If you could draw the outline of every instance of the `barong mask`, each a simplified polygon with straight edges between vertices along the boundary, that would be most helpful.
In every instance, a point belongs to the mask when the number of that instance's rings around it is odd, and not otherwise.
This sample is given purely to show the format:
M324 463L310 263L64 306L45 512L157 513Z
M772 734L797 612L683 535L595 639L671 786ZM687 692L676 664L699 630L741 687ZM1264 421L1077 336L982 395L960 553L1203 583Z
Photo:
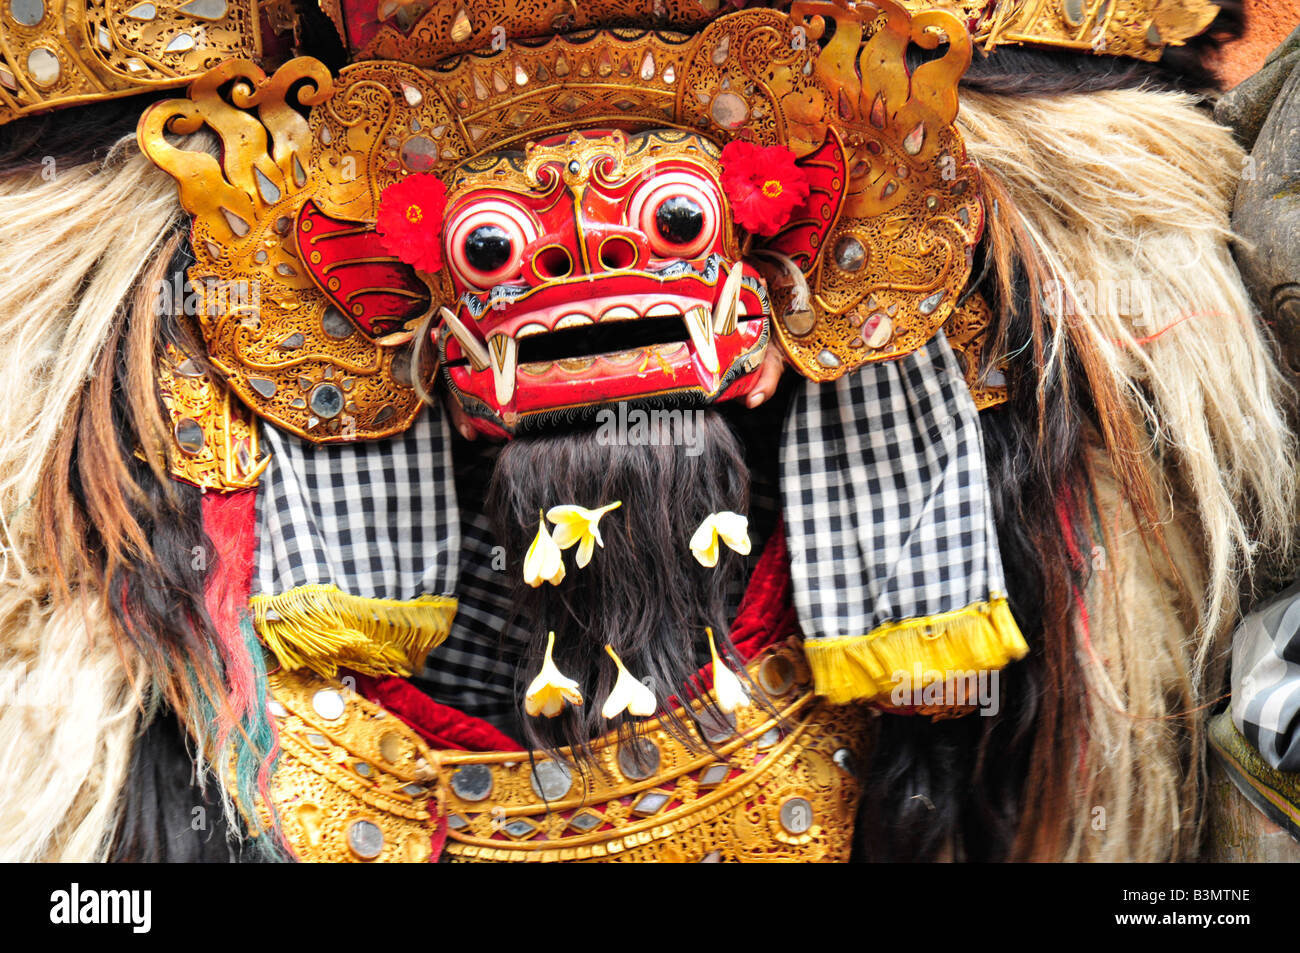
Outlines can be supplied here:
M567 417L581 408L608 401L681 395L709 402L744 394L768 342L767 296L757 272L739 261L739 242L721 185L717 146L696 135L663 130L629 137L620 132L575 133L531 144L525 153L496 155L467 164L454 177L443 229L446 265L457 297L444 317L439 344L443 379L481 428L514 431L539 418Z
M9 44L0 64L0 122L49 109L190 83L189 99L156 103L139 126L141 148L180 182L183 205L194 217L192 282L201 298L197 322L212 364L240 404L288 431L322 444L388 437L409 427L419 410L418 382L429 383L434 352L447 359L443 376L483 431L498 432L619 397L676 392L709 402L740 395L761 351L759 273L769 278L772 336L798 371L817 381L833 380L861 365L911 354L943 327L981 407L1001 398L977 370L985 310L977 295L961 299L984 218L977 181L955 128L958 80L969 62L972 44L1062 47L1150 60L1202 31L1218 9L1210 3L1115 5L1041 0L1029 3L970 0L824 0L718 15L717 5L686 0L575 5L559 0L469 8L458 2L320 3L353 63L334 75L314 59L283 60L298 19L288 3L245 0L51 5L25 0L3 22ZM735 266L747 276L739 296L744 317L712 360L702 309L681 311L688 340L613 342L636 372L583 352L601 348L600 330L523 346L528 304L492 295L452 265L422 273L377 240L376 225L384 189L412 175L433 175L449 186L537 143L676 129L675 150L695 136L701 158L734 141L788 148L808 176L810 195L778 231L741 237L742 256L713 258L718 270L675 304L719 304L720 284ZM524 271L520 247L520 275L504 286L534 288L535 305L558 324L566 280L578 291L579 268L603 269L602 286L637 244L612 241L610 263L584 256L583 229L631 228L653 245L656 237L609 204L577 209L569 229L550 219L531 223L570 236L541 258L543 268L574 262L567 278ZM217 489L254 483L259 463L226 446L244 423L221 414L192 417L175 408L180 477ZM221 137L221 156L166 138L206 127ZM413 369L410 341L427 326L439 345ZM726 192L717 210L721 248L736 239ZM651 251L633 272L659 275L675 257ZM507 307L485 326L471 289ZM641 299L647 286L619 281L600 290ZM519 350L537 347L546 359L520 362Z
M260 416L318 443L377 438L403 431L420 410L416 384L438 374L481 431L507 435L541 422L563 422L605 402L644 398L710 403L745 394L771 336L800 374L824 382L868 363L909 355L944 327L981 405L997 399L997 389L977 379L978 347L987 312L977 295L962 301L984 217L977 176L955 127L957 83L971 56L971 40L960 20L941 10L912 15L889 0L874 4L802 3L789 11L746 10L713 19L693 34L617 29L563 35L506 23L507 40L463 56L469 33L410 47L409 60L357 62L334 77L315 59L292 59L270 77L250 61L229 60L191 85L188 99L158 102L141 118L141 148L179 182L182 205L194 215L192 285L206 296L198 320L211 359L235 394ZM724 187L727 145L780 150L802 177L801 201L750 231L737 225L742 194ZM222 157L168 138L206 127L222 138ZM231 286L259 289L254 306L231 307ZM909 49L923 61L909 69Z

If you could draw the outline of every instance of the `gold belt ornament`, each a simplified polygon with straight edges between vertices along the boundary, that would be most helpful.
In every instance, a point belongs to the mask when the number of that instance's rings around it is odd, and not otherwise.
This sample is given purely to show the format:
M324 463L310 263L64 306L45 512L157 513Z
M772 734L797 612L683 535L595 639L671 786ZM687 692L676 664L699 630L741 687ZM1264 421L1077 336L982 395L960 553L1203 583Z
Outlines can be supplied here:
M435 785L437 758L418 735L398 718L351 690L345 683L303 669L296 671L281 670L269 676L271 712L277 723L281 753L271 782L271 795L285 839L299 860L313 862L382 861L391 862L425 862L432 859L432 838L438 814ZM272 820L262 803L257 804L264 825Z
M434 752L402 721L338 683L304 671L271 675L271 689L282 749L271 790L285 838L301 861L427 861L440 819L448 828L443 860L456 861L801 862L848 860L859 793L854 771L865 753L869 712L863 704L833 705L812 695L810 673L797 638L769 650L749 666L751 676L767 695L779 718L754 705L725 720L702 718L704 733L713 750L693 751L655 719L646 722L634 744L620 745L614 734L593 742L594 763L583 767L526 753Z

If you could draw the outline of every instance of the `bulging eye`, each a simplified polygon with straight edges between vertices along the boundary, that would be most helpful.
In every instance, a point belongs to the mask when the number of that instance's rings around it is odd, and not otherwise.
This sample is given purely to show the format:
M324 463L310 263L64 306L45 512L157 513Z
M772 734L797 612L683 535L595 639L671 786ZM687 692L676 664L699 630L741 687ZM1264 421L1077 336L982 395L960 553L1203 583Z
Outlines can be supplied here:
M454 213L445 232L447 259L462 282L482 291L521 277L523 249L538 237L539 231L532 219L525 211L511 203L494 199L484 199L472 203L459 213Z
M658 207L655 214L655 223L659 236L667 243L681 246L690 244L697 239L703 230L705 222L705 211L698 202L688 196L680 195L667 198Z
M465 240L465 254L467 263L478 272L491 273L500 270L510 259L513 249L513 244L506 230L496 225L480 225L468 234Z
M686 172L671 172L655 176L642 185L633 195L628 205L628 222L646 234L654 257L690 259L698 257L711 247L716 239L721 219L721 204L716 186L702 176Z

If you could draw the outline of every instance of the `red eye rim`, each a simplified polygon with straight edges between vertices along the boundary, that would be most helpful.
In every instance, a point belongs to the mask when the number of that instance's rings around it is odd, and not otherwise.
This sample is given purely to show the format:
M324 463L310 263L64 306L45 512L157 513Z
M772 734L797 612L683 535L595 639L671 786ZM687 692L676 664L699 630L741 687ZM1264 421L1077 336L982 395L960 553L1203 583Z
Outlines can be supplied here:
M488 198L475 201L451 216L444 232L446 260L455 274L465 285L481 291L492 287L521 277L525 248L539 237L540 229L529 212L513 203L498 198ZM497 227L505 231L511 241L511 255L501 267L485 273L473 267L466 258L464 247L465 240L475 229L488 225Z
M721 225L722 217L721 197L717 185L703 176L684 171L672 171L656 175L636 190L628 202L627 223L641 231L646 237L654 257L690 259L697 258L715 243ZM705 222L699 236L688 243L677 245L666 240L660 233L655 220L656 213L665 200L679 196L688 198L697 203L704 211Z

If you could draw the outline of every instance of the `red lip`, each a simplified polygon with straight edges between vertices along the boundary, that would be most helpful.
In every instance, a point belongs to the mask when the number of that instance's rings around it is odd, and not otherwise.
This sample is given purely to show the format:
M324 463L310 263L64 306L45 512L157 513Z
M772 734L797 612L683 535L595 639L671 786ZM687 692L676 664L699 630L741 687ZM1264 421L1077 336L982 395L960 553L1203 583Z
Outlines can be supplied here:
M483 433L513 433L529 416L655 395L695 393L709 403L744 395L763 356L769 334L766 300L756 273L745 268L754 285L740 284L733 320L718 311L725 273L710 281L690 269L667 278L646 272L609 274L594 278L554 282L510 300L498 297L476 321L463 306L459 309L459 337L472 334L471 354L450 327L442 327L440 340L445 378Z

